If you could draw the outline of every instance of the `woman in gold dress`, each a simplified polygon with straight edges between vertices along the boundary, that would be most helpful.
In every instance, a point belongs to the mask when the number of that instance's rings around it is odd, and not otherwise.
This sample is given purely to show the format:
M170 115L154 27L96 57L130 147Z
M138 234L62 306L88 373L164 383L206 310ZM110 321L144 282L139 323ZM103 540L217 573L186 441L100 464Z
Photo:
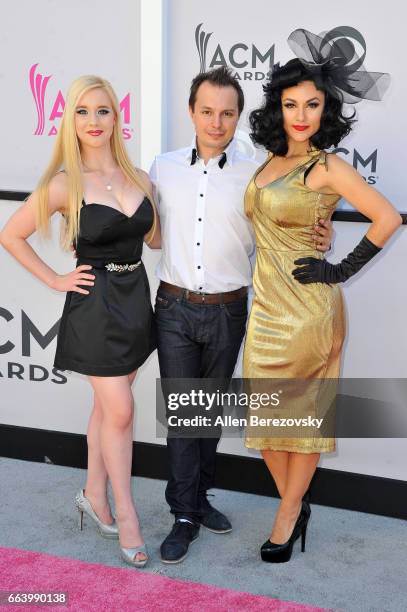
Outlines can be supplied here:
M355 52L351 39L356 38L355 31L348 28L337 28L321 38L303 30L297 30L290 35L289 43L299 57L273 69L269 83L265 87L264 105L250 114L253 142L268 149L269 155L250 182L245 196L245 209L254 226L257 251L253 283L254 295L245 344L243 374L253 386L255 379L288 379L302 381L334 380L338 378L345 330L342 293L337 283L347 280L377 253L401 223L401 217L386 199L366 183L353 167L334 154L328 154L323 150L337 144L350 131L353 120L342 115L343 102L353 103L363 98L379 99L388 81L387 75L359 70L362 62L351 64ZM305 546L305 534L310 511L308 503L302 501L318 464L320 453L335 451L335 439L316 434L306 437L279 437L247 430L246 447L259 449L277 487L281 500L270 537L261 548L262 560L270 562L284 562L290 559L294 542L302 534L302 551ZM367 234L351 254L339 264L329 264L315 248L311 229L319 218L330 219L341 196L372 221Z

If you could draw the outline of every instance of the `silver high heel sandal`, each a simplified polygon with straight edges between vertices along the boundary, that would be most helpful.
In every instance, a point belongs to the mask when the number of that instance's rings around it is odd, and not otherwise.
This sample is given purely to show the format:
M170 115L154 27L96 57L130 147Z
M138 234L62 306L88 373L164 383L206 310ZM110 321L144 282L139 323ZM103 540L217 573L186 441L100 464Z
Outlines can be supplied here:
M122 558L126 563L135 567L140 568L144 567L147 563L148 559L146 546L145 544L140 546L132 548L126 548L120 547L121 553ZM145 559L140 560L134 559L138 553L142 553L146 555Z
M88 499L85 497L83 488L77 494L75 498L75 503L79 513L79 527L82 532L83 528L83 514L85 513L95 522L101 536L105 538L118 539L119 535L118 527L115 520L109 525L102 522L94 511Z

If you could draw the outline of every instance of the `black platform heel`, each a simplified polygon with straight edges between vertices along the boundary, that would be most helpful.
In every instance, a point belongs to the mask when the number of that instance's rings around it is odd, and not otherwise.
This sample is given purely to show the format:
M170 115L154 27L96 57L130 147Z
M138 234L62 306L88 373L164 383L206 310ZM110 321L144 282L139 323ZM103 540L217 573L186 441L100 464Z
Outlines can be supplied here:
M308 500L303 499L302 504L301 512L300 516L302 514L305 521L308 522L309 519L311 514L311 509Z
M311 512L311 511L308 501L303 501L300 513L294 526L293 531L288 541L282 544L274 544L269 539L261 546L261 557L264 562L275 563L280 563L287 562L291 559L294 543L301 535L301 552L305 552L306 531Z
M307 525L308 519L307 522L302 526L301 535L301 552L305 552L305 545L306 537Z

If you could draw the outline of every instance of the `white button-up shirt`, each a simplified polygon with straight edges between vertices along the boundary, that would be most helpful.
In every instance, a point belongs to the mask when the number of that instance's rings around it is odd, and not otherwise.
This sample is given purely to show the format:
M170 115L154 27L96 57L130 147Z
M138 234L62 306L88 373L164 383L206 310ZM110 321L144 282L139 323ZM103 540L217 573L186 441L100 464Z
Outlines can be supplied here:
M191 166L192 151L195 145L172 152L165 153L156 157L150 171L150 177L154 185L161 224L162 240L162 256L157 268L157 275L160 280L194 291L213 293L225 292L251 285L252 273L250 257L254 250L254 235L249 221L244 213L244 195L247 185L258 165L257 161L248 157L237 149L237 143L233 139L226 149L226 162L221 169L218 164L221 157L210 159L207 164L200 158Z

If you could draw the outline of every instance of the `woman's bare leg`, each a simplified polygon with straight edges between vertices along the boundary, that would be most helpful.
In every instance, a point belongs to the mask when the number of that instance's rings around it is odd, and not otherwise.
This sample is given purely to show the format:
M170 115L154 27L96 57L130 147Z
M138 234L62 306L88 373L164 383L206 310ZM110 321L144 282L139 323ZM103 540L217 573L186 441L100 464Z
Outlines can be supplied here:
M264 460L277 487L280 497L283 497L286 487L288 468L289 453L286 451L262 450L261 453Z
M89 421L87 433L88 459L87 482L86 480L85 494L99 518L106 524L111 524L113 520L107 494L108 475L104 461L101 446L100 433L103 416L100 400L94 391L94 406ZM130 386L132 384L136 375L135 371L128 376Z
M139 524L131 492L131 474L134 406L131 388L131 383L134 379L135 372L132 376L104 377L90 377L91 384L100 403L101 413L99 432L100 448L105 468L110 479L112 486L120 535L120 542L122 547L131 548L144 544L140 531ZM138 553L136 557L139 561L145 558L144 553Z
M88 457L88 467L85 494L89 500L94 510L102 522L108 524L112 524L112 517L107 495L108 475L103 458L100 439L100 433L103 416L100 400L94 392L94 404L88 426L87 435Z
M301 510L302 499L308 488L317 466L320 457L319 453L313 453L309 454L294 452L289 452L288 465L286 485L275 520L270 539L273 543L282 544L288 540L292 532L296 520Z

